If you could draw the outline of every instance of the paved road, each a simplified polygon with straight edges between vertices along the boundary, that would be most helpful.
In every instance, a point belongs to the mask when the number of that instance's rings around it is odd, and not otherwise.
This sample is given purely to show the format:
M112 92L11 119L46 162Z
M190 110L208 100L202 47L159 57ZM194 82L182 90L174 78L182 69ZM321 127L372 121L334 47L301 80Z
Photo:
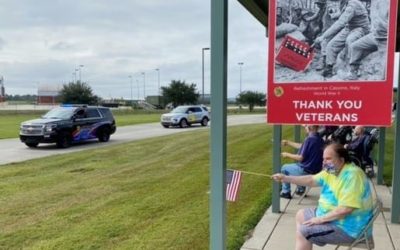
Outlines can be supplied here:
M98 143L96 140L76 145L67 149L59 149L53 144L40 144L38 148L29 148L27 147L17 139L6 139L0 140L0 165L14 162L18 162L52 155L69 153L83 150L119 144L131 141L172 134L201 129L209 129L209 127L194 126L185 129L173 128L165 129L158 123L152 123L148 124L119 127L117 128L117 132L113 135L108 143ZM236 115L228 117L228 126L236 125L262 123L265 123L265 115Z

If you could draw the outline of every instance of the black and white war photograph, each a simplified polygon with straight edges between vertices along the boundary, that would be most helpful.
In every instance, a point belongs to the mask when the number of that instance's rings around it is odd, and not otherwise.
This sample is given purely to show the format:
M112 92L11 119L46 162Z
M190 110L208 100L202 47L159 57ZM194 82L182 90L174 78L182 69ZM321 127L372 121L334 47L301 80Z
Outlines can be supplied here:
M275 83L296 83L356 81L364 82L386 80L387 59L390 0L276 0L275 19L275 68L274 77Z

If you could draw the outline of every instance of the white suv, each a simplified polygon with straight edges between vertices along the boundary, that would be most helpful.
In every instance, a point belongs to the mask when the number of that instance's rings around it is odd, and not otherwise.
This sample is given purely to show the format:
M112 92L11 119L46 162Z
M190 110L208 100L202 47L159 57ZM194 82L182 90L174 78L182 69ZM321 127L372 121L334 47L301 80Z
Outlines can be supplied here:
M164 114L161 117L161 123L163 127L167 128L170 126L178 126L182 128L190 125L195 123L199 123L203 126L207 126L210 119L210 116L207 107L200 105L194 105L192 106L179 106L171 111L170 113Z

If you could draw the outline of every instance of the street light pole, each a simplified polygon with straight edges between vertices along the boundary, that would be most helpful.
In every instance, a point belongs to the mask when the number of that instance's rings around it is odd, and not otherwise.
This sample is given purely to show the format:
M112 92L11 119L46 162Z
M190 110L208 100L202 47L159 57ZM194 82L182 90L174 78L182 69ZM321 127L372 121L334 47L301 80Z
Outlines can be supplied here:
M74 76L73 83L75 84L77 80L76 78L77 78L76 74L78 73L76 73L77 69L76 68L72 74Z
M239 62L238 64L240 68L240 83L239 94L243 93L242 92L242 67L244 63L243 62Z
M202 104L204 104L204 51L206 50L210 50L210 48L202 48Z
M130 92L131 98L131 104L133 104L133 91L132 80L132 76L131 75L127 76L130 78L130 88L131 94Z
M154 70L156 70L157 71L158 75L158 96L162 95L160 93L160 69L158 68Z
M79 65L79 80L81 84L81 73L82 69L84 66L85 65Z
M76 68L75 71L75 83L77 83L77 73L79 70L79 68Z
M143 78L143 89L144 97L144 101L146 101L146 94L145 90L146 86L146 81L145 72L142 72Z
M137 87L137 99L139 102L140 98L140 89L139 80L136 79Z

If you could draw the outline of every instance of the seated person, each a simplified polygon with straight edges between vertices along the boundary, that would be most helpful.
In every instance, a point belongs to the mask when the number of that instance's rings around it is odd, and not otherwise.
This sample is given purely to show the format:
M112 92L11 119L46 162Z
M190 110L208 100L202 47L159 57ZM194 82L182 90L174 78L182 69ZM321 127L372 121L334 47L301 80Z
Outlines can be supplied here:
M296 176L290 176L279 173L272 176L275 181L290 183L309 186L321 186L321 192L317 208L309 208L298 210L296 217L296 249L301 250L311 250L314 244L321 246L327 244L352 243L367 224L372 216L372 192L367 178L360 168L356 167L350 163L348 152L341 144L334 143L327 146L323 153L323 171L316 175Z
M306 139L302 144L287 140L282 140L282 146L287 146L288 145L299 150L297 154L286 152L282 152L281 154L283 158L289 158L298 162L294 163L284 164L281 171L286 175L294 175L298 176L318 173L322 167L322 161L323 147L324 143L322 139L317 132L318 130L318 126L312 125L306 125L305 128L307 135ZM283 183L282 187L281 198L291 199L291 190L290 183ZM298 186L295 194L302 195L304 192L306 187Z
M375 128L369 129L362 126L356 126L354 130L354 135L357 137L353 141L345 145L345 148L349 150L350 155L357 159L352 161L364 170L368 177L372 177L375 175L374 170L374 162L371 157L371 153L374 146L378 142L379 134L379 130Z
M354 129L354 134L355 138L349 143L344 145L344 146L347 150L352 151L359 160L362 161L363 156L365 152L364 151L365 132L365 128L362 126L356 126Z
M318 131L319 134L324 141L328 141L329 136L331 136L338 128L338 126L320 126L319 130Z
M329 137L330 142L333 142L338 143L343 145L347 143L350 139L351 141L352 133L352 127L350 126L344 126L342 125L338 127Z

